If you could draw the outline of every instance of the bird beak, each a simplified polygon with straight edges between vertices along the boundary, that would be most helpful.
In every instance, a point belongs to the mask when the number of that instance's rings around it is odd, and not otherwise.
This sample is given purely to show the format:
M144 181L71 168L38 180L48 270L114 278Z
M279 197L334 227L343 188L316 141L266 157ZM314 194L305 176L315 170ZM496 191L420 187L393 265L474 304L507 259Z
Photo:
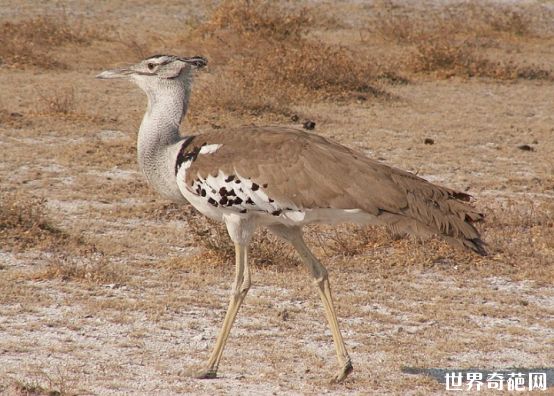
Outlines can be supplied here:
M114 69L112 70L108 70L104 71L96 76L97 79L110 79L127 78L133 71L129 69Z

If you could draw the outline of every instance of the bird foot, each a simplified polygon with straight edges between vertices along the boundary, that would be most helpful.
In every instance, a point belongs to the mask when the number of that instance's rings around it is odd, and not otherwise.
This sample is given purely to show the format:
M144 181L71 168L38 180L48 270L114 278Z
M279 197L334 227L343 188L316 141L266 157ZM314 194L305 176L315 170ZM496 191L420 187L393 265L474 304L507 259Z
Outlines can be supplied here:
M336 375L331 379L331 383L339 383L343 381L353 370L353 367L351 362L349 358L346 362Z
M217 371L213 369L207 368L203 368L201 369L189 369L185 370L184 375L187 377L201 379L212 379L217 378Z

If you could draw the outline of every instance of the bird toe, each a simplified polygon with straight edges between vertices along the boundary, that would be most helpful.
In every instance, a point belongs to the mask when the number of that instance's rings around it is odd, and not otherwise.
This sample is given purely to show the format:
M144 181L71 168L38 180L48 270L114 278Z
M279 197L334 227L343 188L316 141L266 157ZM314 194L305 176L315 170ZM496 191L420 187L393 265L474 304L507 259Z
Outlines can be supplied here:
M348 360L339 371L331 380L331 383L339 383L345 380L348 375L353 371L353 367L351 362L352 361Z
M217 373L215 370L208 368L203 368L201 369L189 369L185 370L184 375L187 377L201 379L212 379L217 378Z

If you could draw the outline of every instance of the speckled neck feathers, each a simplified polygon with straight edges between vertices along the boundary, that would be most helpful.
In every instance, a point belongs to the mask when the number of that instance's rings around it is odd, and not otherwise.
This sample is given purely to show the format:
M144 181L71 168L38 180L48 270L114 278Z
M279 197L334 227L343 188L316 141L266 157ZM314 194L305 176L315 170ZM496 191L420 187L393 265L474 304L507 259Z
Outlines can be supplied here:
M148 98L148 107L141 124L138 136L138 161L141 170L150 184L163 196L175 201L181 201L183 198L176 183L174 174L175 148L182 139L179 134L180 123L187 110L190 93L190 81L167 80L154 87L146 87L145 91ZM188 76L180 77L188 80Z

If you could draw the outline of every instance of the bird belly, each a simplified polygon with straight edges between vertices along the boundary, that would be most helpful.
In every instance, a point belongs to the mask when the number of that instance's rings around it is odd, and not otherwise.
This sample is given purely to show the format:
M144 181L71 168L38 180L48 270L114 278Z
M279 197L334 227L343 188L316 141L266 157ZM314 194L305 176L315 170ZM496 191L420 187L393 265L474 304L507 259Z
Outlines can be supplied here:
M321 208L310 208L312 209L285 210L277 216L273 216L267 213L259 215L258 223L264 225L280 224L288 226L302 226L310 224L328 224L332 225L344 223L352 223L365 225L370 224L379 224L378 217L368 213L360 209L343 209Z

